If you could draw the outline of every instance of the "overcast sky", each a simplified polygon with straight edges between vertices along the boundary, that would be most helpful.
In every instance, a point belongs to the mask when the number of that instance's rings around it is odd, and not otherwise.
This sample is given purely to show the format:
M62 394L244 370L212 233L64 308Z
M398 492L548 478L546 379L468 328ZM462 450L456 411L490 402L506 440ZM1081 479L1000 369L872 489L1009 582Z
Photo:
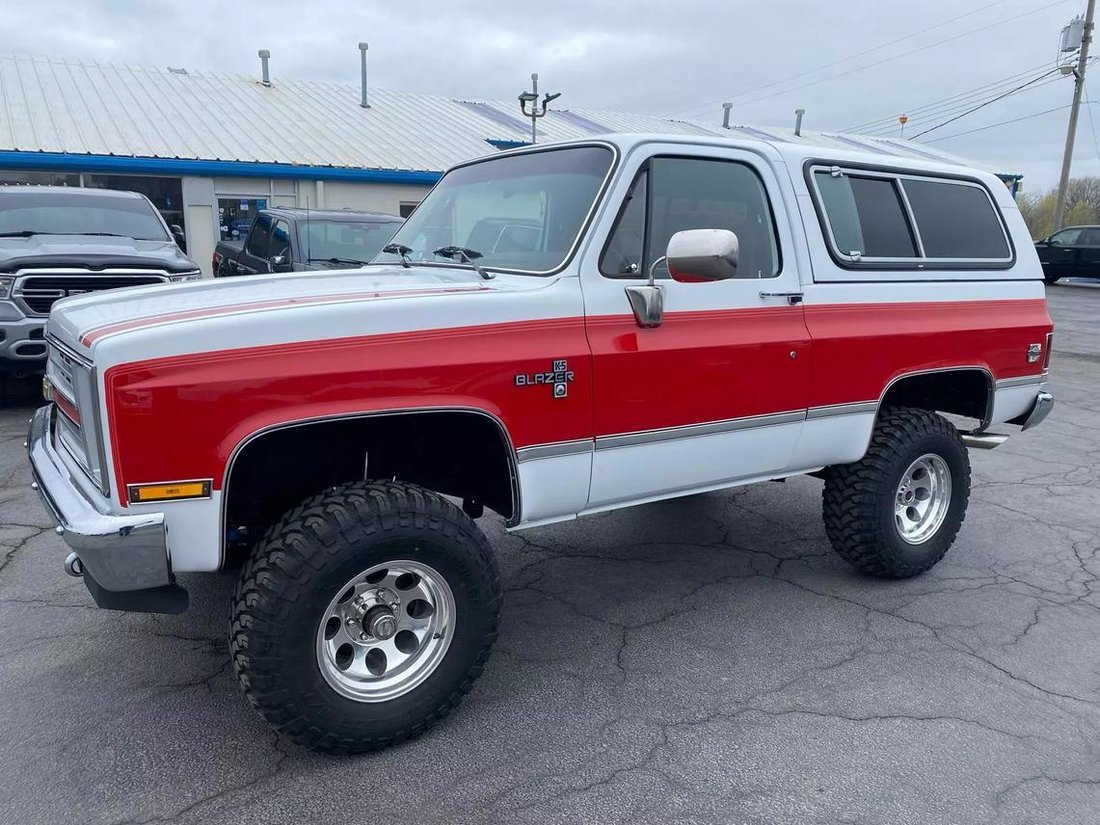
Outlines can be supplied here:
M369 41L371 86L481 99L513 99L538 70L542 90L563 92L560 107L592 107L668 115L720 124L722 100L732 100L734 123L792 125L795 107L806 108L806 128L841 131L873 121L897 135L896 115L912 111L907 138L1054 68L1060 29L1085 7L1085 0L844 0L840 3L800 0L671 0L502 2L498 0L264 0L0 0L5 52L257 75L259 47L272 50L272 75L304 80L358 81L358 40ZM1025 190L1038 191L1056 183L1073 87L1072 79L1055 75L919 138L940 147L1002 170L1025 173ZM1073 173L1100 174L1100 154L1088 114L1100 121L1100 105L1083 106ZM922 121L920 108L961 95L926 111ZM988 129L980 128L1016 118L1026 119ZM1094 83L1100 101L1100 63Z

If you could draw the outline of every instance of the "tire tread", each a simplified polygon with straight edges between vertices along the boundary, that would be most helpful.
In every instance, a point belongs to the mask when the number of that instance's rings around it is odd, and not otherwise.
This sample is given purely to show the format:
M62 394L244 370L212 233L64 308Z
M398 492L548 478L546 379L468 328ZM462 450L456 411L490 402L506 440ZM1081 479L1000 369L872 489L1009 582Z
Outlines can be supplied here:
M862 573L883 578L907 578L925 572L941 560L951 546L961 526L966 510L968 495L962 496L961 511L946 521L938 534L931 539L940 545L940 550L917 563L906 563L888 551L888 537L882 534L877 509L882 486L890 476L892 464L900 449L941 434L955 443L962 456L965 476L951 480L969 490L970 470L968 454L956 427L940 415L924 409L894 407L883 410L876 424L867 453L859 462L831 467L827 473L823 493L823 516L827 536L838 555Z
M501 598L496 560L483 534L462 510L437 493L409 483L372 481L346 483L309 498L291 509L272 525L245 564L235 588L229 628L230 652L240 683L251 704L283 735L308 748L334 753L348 754L382 749L416 737L447 716L457 706L485 667L497 634ZM386 736L368 738L343 736L310 723L306 709L298 707L273 672L281 651L273 642L289 606L308 595L300 581L305 571L322 569L327 561L335 563L345 545L384 533L398 526L411 526L436 532L449 541L461 544L486 581L491 582L488 603L483 606L491 613L484 633L476 643L477 654L465 677L449 695L423 718Z

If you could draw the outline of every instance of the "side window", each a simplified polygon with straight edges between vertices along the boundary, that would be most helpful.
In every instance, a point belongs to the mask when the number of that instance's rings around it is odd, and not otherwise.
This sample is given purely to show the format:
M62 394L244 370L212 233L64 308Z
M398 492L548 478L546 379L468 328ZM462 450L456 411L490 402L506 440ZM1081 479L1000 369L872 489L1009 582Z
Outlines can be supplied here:
M1081 231L1081 237L1078 242L1078 245L1089 247L1096 247L1100 246L1100 229L1090 228Z
M854 258L917 258L917 248L906 217L904 207L893 179L850 175L834 176L828 171L816 171L815 178L822 205L832 233L835 246L840 254Z
M1052 245L1061 246L1074 246L1079 244L1082 232L1082 228L1073 228L1060 231L1051 236L1050 240Z
M648 168L643 168L638 174L628 193L608 242L601 257L600 264L601 273L609 277L636 277L648 275L648 270L643 270L642 266L644 251L648 173Z
M259 215L255 220L251 231L246 242L245 251L249 254L260 258L267 259L269 250L272 219L266 215Z
M753 279L774 277L778 274L780 257L774 222L765 189L759 177L748 165L737 162L698 158L654 157L634 182L601 258L600 271L610 277L645 277L652 263L662 257L673 233L690 229L726 229L736 233L739 243L738 278ZM668 277L667 268L659 265L654 276Z
M289 227L286 221L279 220L274 223L271 236L269 257L273 258L277 256L281 256L284 263L288 263L290 259L290 240Z
M1007 260L1011 255L1004 229L994 206L985 190L975 185L942 181L906 178L902 182L921 240L925 257L932 259L962 259Z

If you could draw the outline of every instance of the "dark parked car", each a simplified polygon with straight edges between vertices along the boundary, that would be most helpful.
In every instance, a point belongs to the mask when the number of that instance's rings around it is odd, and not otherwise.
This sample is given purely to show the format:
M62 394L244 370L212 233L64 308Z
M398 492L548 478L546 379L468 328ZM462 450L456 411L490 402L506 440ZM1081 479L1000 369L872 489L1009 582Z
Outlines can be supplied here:
M120 287L198 279L202 272L182 251L182 229L168 226L148 198L138 193L86 188L39 186L0 186L0 375L42 373L46 363L45 321L55 301L67 296Z
M393 215L342 210L309 210L293 208L272 208L262 210L257 214L244 241L222 241L217 244L213 257L212 267L215 277L281 272L355 268L364 265L377 255L403 222L401 218Z
M1076 226L1065 228L1036 243L1036 248L1041 262L1046 283L1052 284L1064 277L1083 277L1100 279L1100 226Z

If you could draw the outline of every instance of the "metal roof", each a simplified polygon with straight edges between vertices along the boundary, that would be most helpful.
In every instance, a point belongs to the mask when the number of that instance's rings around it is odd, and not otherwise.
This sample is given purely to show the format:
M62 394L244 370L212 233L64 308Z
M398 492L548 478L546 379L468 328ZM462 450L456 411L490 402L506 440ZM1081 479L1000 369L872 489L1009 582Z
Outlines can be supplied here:
M458 162L492 152L492 146L516 145L529 140L529 122L521 117L515 101L482 101L370 88L370 108L361 108L358 84L293 80L273 75L271 87L250 76L141 66L89 63L31 56L0 56L0 154L0 165L34 166L37 158L60 162L59 155L85 155L84 165L106 157L160 159L177 174L247 174L246 167L216 166L213 162L252 164L266 175L275 165L311 168L302 175L317 173L319 167L353 170L385 170L393 179L420 182ZM930 147L900 140L794 131L775 127L737 126L733 128L597 109L553 109L538 124L539 142L589 138L596 132L648 132L703 136L737 136L850 149L853 144L889 157L905 156L974 165Z

